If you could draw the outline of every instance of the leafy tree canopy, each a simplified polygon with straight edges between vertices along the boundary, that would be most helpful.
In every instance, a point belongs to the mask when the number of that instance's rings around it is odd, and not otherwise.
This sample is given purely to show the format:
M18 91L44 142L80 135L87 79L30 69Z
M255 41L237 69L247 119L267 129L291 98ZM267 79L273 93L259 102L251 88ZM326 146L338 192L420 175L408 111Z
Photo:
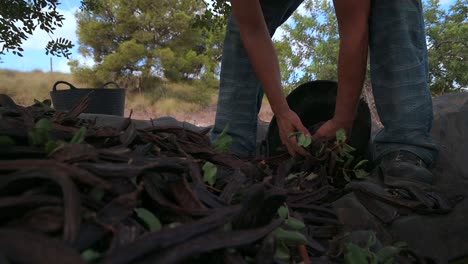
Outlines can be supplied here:
M314 79L337 79L336 74L339 42L336 19L332 5L328 0L305 0L301 12L296 12L283 28L283 35L276 43L278 53L285 86L292 87L300 83ZM448 8L442 8L438 0L429 0L424 2L424 6L429 57L430 90L435 95L468 87L468 66L467 61L468 49L466 43L468 43L468 0L458 0Z
M11 52L16 55L22 56L23 49L21 47L23 41L27 40L34 30L38 27L42 30L50 34L58 27L62 27L64 18L56 9L59 4L59 0L0 0L0 8L0 55L4 55L7 52ZM62 38L54 39L51 38L46 47L46 54L69 57L71 54L69 50L74 46L70 41Z
M201 1L193 0L182 0L178 1L166 0L161 1L143 0L137 1L115 0L92 0L84 2L84 9L77 14L80 51L84 56L93 58L96 64L93 68L89 68L81 66L75 62L72 69L78 75L87 78L91 76L98 82L105 82L109 79L119 79L131 76L140 76L143 81L151 80L155 77L164 77L173 81L184 80L199 77L214 76L217 70L222 47L223 29L215 32L202 27L194 27L196 16L204 14L206 7Z

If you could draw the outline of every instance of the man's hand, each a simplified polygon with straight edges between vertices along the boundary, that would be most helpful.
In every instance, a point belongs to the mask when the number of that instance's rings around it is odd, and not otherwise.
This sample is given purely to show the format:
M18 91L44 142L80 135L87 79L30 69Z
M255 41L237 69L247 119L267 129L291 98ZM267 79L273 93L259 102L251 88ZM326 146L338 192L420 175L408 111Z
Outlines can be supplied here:
M338 122L338 121L334 119L330 119L322 125L317 130L312 137L316 140L323 141L329 140L333 140L336 136L336 132L340 129L345 129L346 133L346 135L350 135L352 128L353 123L351 122Z
M288 151L291 156L303 155L304 156L308 154L303 148L298 145L296 137L290 137L291 134L299 131L300 132L307 136L311 136L309 132L303 125L300 119L295 112L289 109L289 110L285 112L278 115L275 115L279 131L279 133L282 143L287 147Z

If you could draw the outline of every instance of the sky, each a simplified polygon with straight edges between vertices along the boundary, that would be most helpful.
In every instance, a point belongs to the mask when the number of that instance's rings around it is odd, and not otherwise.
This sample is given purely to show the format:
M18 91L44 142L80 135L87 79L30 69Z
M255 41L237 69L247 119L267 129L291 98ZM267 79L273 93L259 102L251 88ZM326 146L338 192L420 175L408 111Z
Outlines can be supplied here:
M72 52L71 59L73 60L77 60L82 64L90 65L92 62L79 54L78 50L79 42L76 34L77 24L74 14L78 11L80 4L80 0L62 0L57 10L65 17L64 25L60 28L57 29L51 37L39 29L35 31L29 39L23 43L22 48L24 49L23 58L9 53L0 57L3 63L0 63L0 69L10 69L22 71L31 71L35 70L50 71L50 58L52 58L52 66L54 72L62 72L66 73L70 72L67 59L62 57L55 57L45 54L45 47L52 36L54 38L62 37L70 40L76 46L70 51ZM448 6L456 0L441 0L441 6Z

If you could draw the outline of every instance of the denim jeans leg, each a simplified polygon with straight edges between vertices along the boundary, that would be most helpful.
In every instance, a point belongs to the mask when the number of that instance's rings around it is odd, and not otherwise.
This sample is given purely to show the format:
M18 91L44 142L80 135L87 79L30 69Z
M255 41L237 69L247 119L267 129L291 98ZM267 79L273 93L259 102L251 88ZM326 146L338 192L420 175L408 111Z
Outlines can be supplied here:
M377 160L387 153L397 150L407 150L419 156L426 164L431 165L437 157L438 151L438 146L431 136L430 132L433 118L431 93L428 88L428 59L422 5L421 0L372 0L370 24L370 54L372 83L377 110L384 127L376 136L374 140L374 158Z
M224 46L220 78L220 88L215 123L211 133L211 141L216 140L224 128L228 126L228 134L232 137L233 141L230 151L241 158L254 156L256 145L257 123L258 113L260 109L263 96L263 90L250 62L241 40L238 26L234 15L231 15L228 22ZM267 26L272 37L276 29L294 12L303 0L268 0L266 1L261 1L262 8Z

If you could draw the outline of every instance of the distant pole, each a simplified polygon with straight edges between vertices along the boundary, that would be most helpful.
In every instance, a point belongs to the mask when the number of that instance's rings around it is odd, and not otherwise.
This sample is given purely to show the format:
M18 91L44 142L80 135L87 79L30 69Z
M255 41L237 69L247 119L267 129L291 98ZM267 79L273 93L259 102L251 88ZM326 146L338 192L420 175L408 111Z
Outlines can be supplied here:
M53 61L52 63L53 60L51 56L50 58L50 71L52 74L53 70Z

